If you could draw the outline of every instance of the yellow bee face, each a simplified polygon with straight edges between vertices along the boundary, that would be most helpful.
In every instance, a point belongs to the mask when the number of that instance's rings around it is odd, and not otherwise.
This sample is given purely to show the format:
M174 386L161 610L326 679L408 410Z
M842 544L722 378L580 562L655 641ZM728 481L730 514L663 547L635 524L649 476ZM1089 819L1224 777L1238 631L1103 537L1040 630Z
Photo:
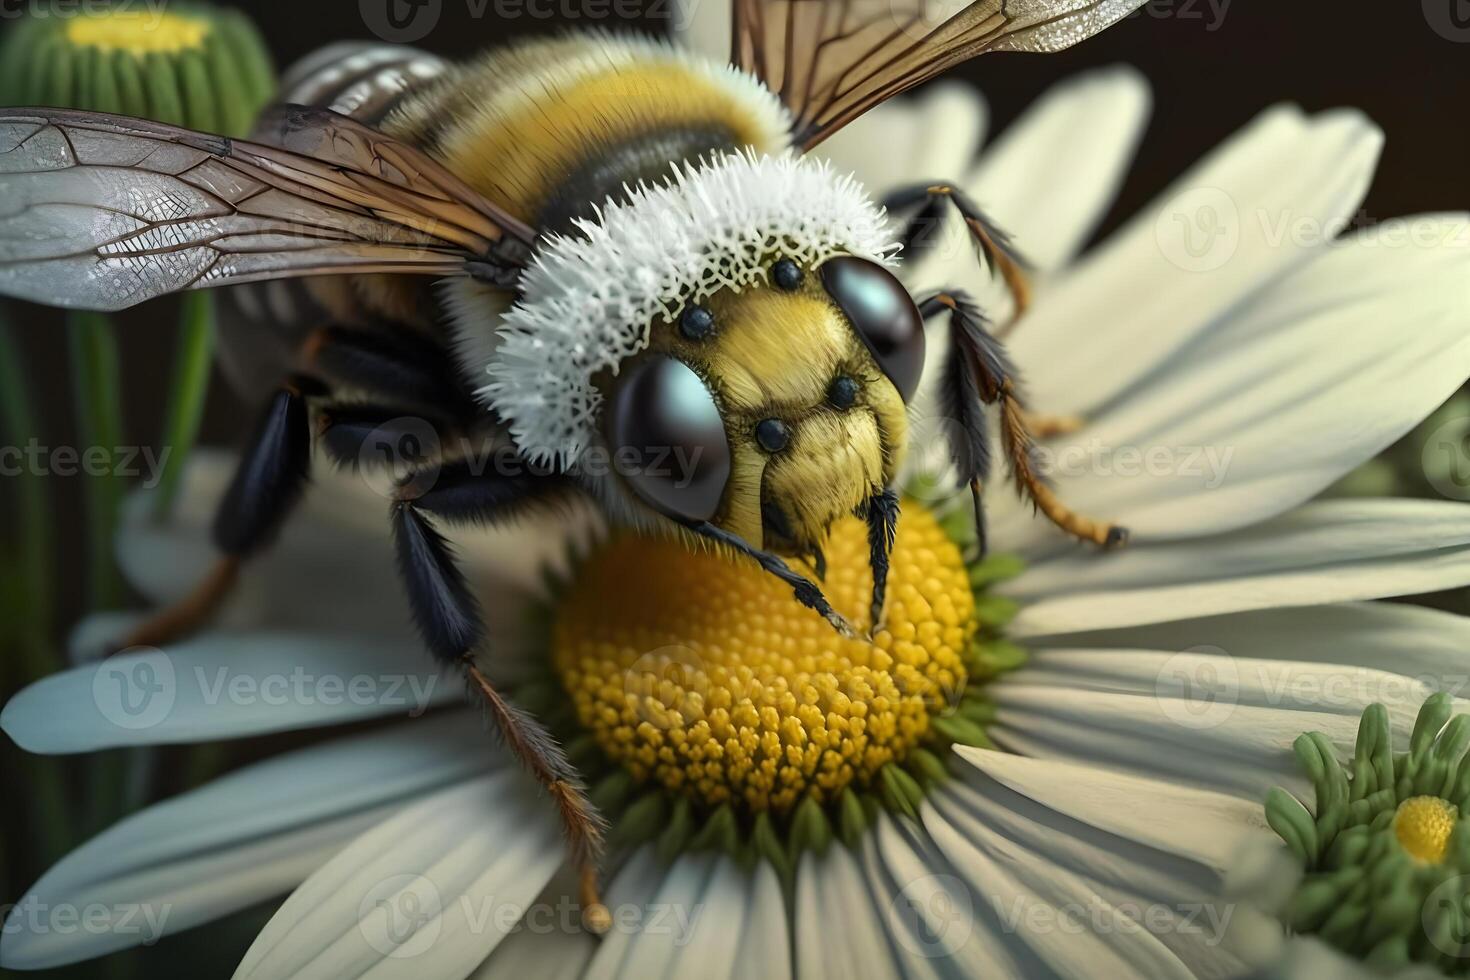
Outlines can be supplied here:
M701 465L681 472L685 486L629 480L643 500L681 521L707 521L762 549L790 555L808 555L820 549L833 522L855 511L894 481L907 439L906 398L912 395L923 360L922 320L902 285L885 268L861 258L837 257L810 271L784 259L772 265L768 284L719 292L685 311L677 322L658 325L648 348L612 391L609 437L614 446L697 441L705 448Z

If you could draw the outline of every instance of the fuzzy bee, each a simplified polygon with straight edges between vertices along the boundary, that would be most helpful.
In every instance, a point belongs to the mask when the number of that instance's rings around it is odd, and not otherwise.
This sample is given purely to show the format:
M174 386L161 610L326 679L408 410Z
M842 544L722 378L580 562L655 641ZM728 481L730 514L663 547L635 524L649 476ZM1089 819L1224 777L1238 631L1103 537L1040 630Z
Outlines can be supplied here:
M115 311L176 290L233 285L223 336L230 372L274 387L214 523L220 563L190 598L142 626L121 645L161 644L200 624L225 595L244 561L268 544L304 487L315 440L332 459L357 461L368 438L407 415L427 420L441 446L499 443L522 465L483 467L444 452L430 481L403 478L389 507L399 566L418 626L435 657L460 667L517 755L557 801L583 881L585 906L594 911L602 830L573 769L536 722L504 701L475 661L482 618L438 526L497 521L567 492L589 495L615 522L682 536L758 563L840 631L853 630L822 594L822 544L833 521L855 512L869 523L873 625L881 616L908 417L925 358L925 319L950 319L944 387L957 428L952 450L977 507L989 467L987 412L998 412L1001 449L1020 491L1065 532L1103 546L1122 541L1123 530L1071 513L1048 489L1031 464L1032 427L1017 394L1019 379L979 310L957 290L913 299L893 272L897 250L948 208L958 210L981 253L1025 309L1027 280L1005 237L953 186L933 182L898 193L886 203L914 220L898 232L854 181L803 155L866 111L962 60L990 51L1058 51L1128 15L1143 0L976 0L934 17L923 0L734 0L730 65L713 63L659 42L594 35L522 43L461 66L391 45L336 45L298 65L248 143L120 116L35 108L0 110L0 293L64 307Z

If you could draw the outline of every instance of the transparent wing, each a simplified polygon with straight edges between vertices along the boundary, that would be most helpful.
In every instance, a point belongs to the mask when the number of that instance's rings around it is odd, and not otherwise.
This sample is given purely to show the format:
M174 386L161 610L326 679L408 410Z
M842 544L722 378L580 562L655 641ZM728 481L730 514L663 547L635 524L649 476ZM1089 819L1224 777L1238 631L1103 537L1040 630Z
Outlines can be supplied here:
M173 291L276 278L343 273L461 274L471 259L496 265L516 263L533 237L530 229L487 202L420 151L326 110L289 107L266 122L275 146L232 140L121 116L47 109L7 110L0 114L0 293L58 306L115 311Z
M733 0L731 62L761 78L790 108L795 120L792 142L808 150L869 109L959 63L989 51L1057 52L1097 33L1141 7L1144 0L776 0Z

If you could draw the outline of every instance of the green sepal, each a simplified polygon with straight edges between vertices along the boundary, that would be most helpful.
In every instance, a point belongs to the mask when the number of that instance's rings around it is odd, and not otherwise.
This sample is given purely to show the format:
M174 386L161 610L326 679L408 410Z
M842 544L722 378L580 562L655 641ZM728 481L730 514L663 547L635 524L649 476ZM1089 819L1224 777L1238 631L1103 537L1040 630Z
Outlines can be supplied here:
M732 808L727 804L723 804L711 813L701 828L694 834L689 843L690 850L714 850L738 859L740 852L740 837L738 820Z
M838 799L838 824L839 834L845 846L855 850L859 845L870 824L868 812L859 796L849 787L845 787Z
M819 855L824 854L832 840L833 830L822 807L812 796L806 796L797 806L793 812L789 837L789 848L790 862L795 865L801 852L809 850Z
M629 846L654 839L666 827L668 807L667 796L662 790L655 790L642 796L627 807L613 825L609 838L616 844Z
M982 748L993 748L993 743L982 727L962 714L956 714L948 716L932 718L931 726L943 737L953 743Z
M615 768L599 780L589 793L589 801L603 814L619 812L636 788L636 783L631 773L621 768Z
M685 849L694 832L694 821L691 803L687 797L679 796L673 800L673 808L667 825L657 839L656 852L659 860L665 864L671 864Z
M879 768L877 784L881 800L886 808L895 813L905 815L917 821L920 806L923 800L923 790L910 774L897 764L889 763Z
M783 883L789 884L793 879L791 858L785 846L774 828L769 812L761 811L755 817L751 832L751 844L754 854L770 863Z

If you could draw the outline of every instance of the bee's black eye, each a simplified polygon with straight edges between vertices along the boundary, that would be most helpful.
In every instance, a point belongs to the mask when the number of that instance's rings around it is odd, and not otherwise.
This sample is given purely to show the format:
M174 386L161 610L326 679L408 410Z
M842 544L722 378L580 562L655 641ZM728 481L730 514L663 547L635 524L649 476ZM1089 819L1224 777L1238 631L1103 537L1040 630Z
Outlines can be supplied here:
M608 410L607 430L615 468L644 502L676 520L695 522L710 520L717 513L731 472L731 456L724 425L713 396L700 377L683 362L667 357L651 357L638 363L619 383Z
M775 418L768 418L758 424L755 431L756 438L761 448L770 453L778 453L786 449L790 440L790 431L788 427L782 420Z
M879 366L907 403L917 389L922 374L925 346L923 319L905 287L891 272L874 262L852 256L838 256L821 265L821 276L825 288L848 318Z
M782 258L773 264L771 268L771 277L777 287L786 291L795 291L800 285L803 278L802 271L795 261L789 258Z
M859 392L859 383L850 376L840 376L831 383L828 392L828 401L831 406L844 410L852 407L856 402Z
M709 336L714 327L714 317L710 310L704 306L692 305L684 310L680 318L679 327L681 334L687 339L697 341L702 340Z

